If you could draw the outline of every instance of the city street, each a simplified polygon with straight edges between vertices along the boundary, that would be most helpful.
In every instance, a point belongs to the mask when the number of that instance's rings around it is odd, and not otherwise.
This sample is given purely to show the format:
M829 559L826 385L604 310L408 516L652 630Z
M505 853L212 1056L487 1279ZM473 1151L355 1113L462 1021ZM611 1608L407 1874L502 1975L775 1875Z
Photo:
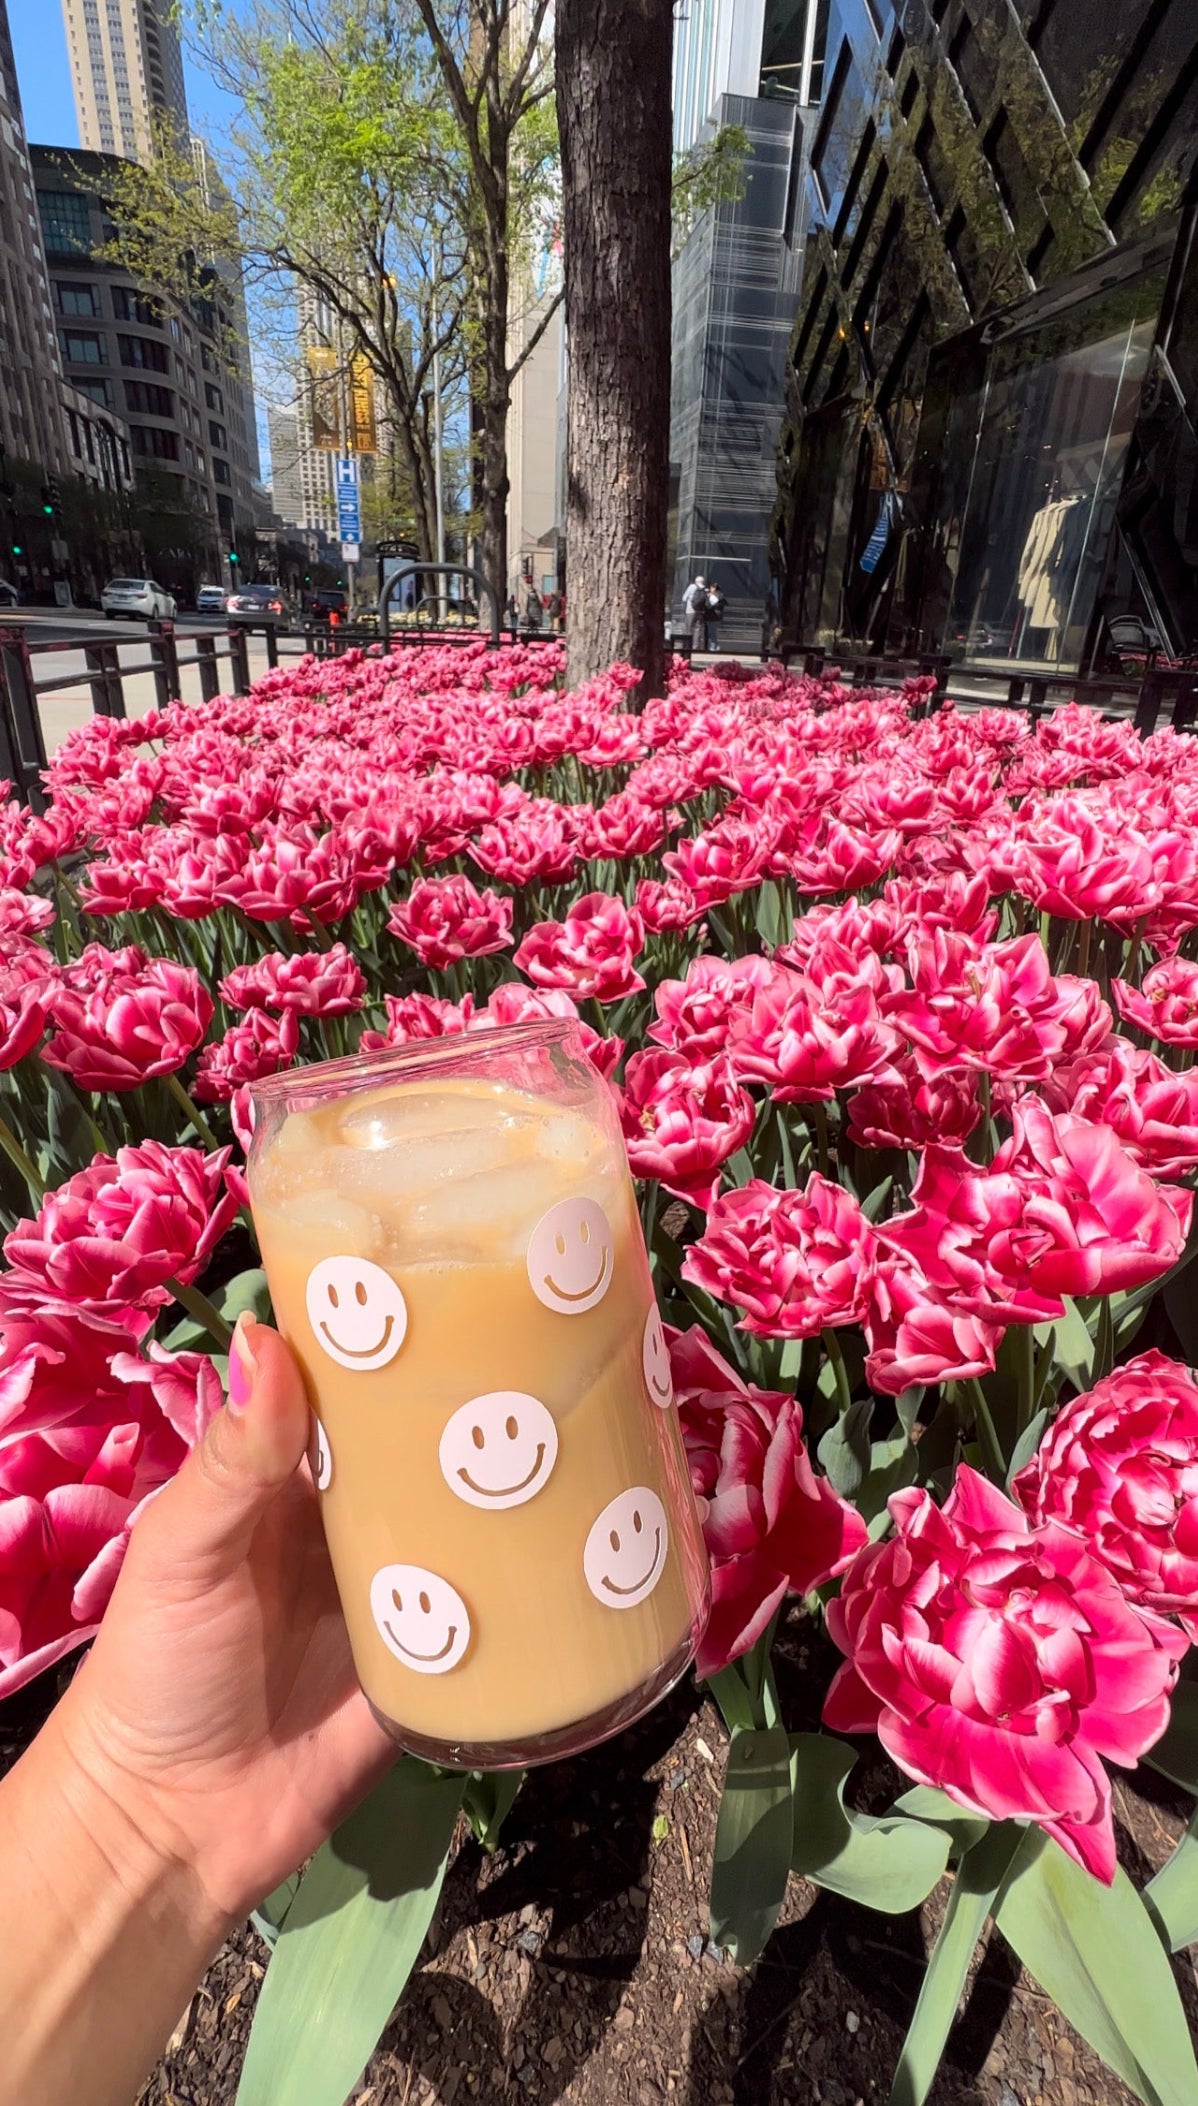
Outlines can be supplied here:
M85 654L89 642L117 643L122 667L143 664L148 658L149 629L143 621L109 621L92 610L20 608L0 610L0 625L24 628L32 652L35 678L39 681L78 674L79 683L40 697L40 712L47 754L52 754L71 729L88 721L94 711ZM201 700L199 667L194 663L194 639L205 634L224 639L225 625L219 620L182 612L176 621L176 639L180 653L180 684L185 702ZM134 673L125 681L126 709L130 717L146 713L157 703L153 672ZM261 631L252 631L247 639L251 677L256 677L268 668L266 641ZM228 658L218 660L222 692L231 688ZM283 639L283 653L297 649L302 639Z

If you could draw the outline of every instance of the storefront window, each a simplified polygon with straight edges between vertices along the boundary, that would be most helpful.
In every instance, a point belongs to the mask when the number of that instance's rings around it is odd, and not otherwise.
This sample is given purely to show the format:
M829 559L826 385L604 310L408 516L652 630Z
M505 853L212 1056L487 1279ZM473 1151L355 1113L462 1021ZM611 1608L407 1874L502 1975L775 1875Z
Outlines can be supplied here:
M1159 313L1164 281L1157 272L999 342L991 353L960 540L947 640L949 647L971 660L1064 671L1079 670L1108 546L1122 472Z

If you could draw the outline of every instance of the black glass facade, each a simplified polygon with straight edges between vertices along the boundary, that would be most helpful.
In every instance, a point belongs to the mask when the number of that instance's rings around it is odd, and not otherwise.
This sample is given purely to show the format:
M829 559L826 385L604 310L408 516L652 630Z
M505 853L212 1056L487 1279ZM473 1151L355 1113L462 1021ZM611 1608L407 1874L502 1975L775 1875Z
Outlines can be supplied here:
M788 641L949 650L972 663L1086 671L1104 660L1112 621L1135 617L1174 655L1198 645L1198 270L1194 174L1198 153L1198 4L1183 0L1025 0L830 0L822 104L812 132L809 177L797 210L807 249L803 293L789 352L771 553Z

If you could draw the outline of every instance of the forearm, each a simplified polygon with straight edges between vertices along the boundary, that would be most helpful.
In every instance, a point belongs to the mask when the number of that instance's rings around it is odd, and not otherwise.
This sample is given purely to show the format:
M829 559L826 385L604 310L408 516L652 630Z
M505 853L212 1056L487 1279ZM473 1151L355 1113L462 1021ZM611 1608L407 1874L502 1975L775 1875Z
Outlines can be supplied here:
M224 1936L224 1930L191 1868L164 1855L139 1826L135 1807L119 1805L82 1775L54 1718L0 1787L0 2031L0 2106L129 2106Z

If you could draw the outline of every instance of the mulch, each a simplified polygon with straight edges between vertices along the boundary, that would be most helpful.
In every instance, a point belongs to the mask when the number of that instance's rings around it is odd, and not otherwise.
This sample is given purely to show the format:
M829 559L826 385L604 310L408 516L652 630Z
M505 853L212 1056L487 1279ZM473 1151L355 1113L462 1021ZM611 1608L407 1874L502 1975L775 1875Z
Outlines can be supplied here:
M868 1914L792 1879L780 1927L755 1970L740 1972L708 1940L707 1889L726 1740L718 1714L688 1680L640 1726L591 1754L532 1774L505 1825L500 1848L488 1858L462 1826L433 1932L406 1994L352 2099L366 2106L724 2106L882 2106L946 1897L944 1885L921 1911L897 1919ZM929 2106L1132 2106L1132 2095L1106 2070L994 1936L979 1961ZM248 1925L225 1946L192 1999L138 2106L231 2106L268 1950ZM1121 1860L1138 1882L1163 1862L1189 1815L1185 1796L1144 1770L1116 1785ZM795 1610L778 1651L784 1713L793 1729L813 1727L832 1666L822 1640ZM51 1676L0 1711L0 1770L15 1757L55 1697ZM859 1769L862 1804L885 1804L899 1782L880 1759ZM1174 1963L1198 2040L1198 1989L1189 1955Z

